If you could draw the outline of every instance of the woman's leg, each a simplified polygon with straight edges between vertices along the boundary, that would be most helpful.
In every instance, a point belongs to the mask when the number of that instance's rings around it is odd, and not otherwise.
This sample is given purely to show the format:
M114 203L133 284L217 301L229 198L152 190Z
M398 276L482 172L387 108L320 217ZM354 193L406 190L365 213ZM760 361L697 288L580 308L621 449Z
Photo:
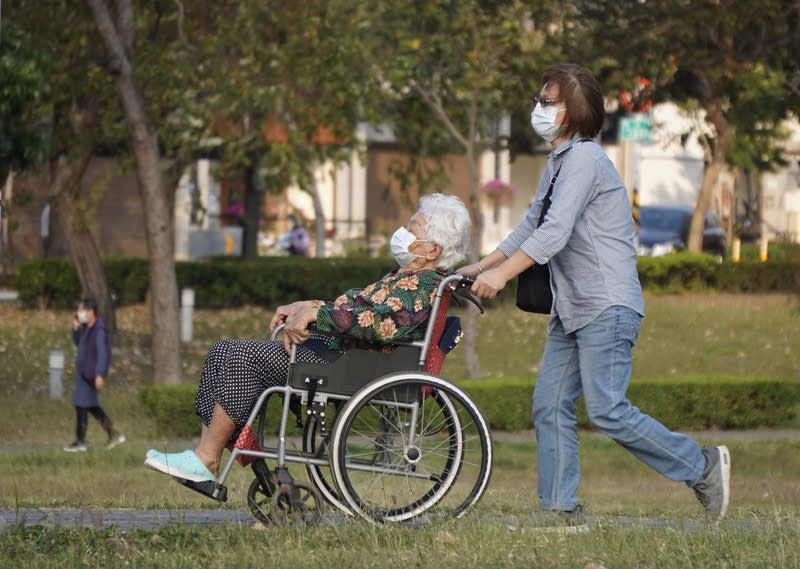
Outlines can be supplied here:
M550 334L547 340L533 396L533 416L537 442L538 493L542 501L542 509L549 510L574 511L578 503L577 490L580 479L580 466L578 454L575 401L581 394L577 346L572 336L564 334L563 328L559 322Z
M107 434L109 443L111 441L114 435L113 425L110 419L101 407L98 406L90 408L88 410L92 415L101 425L104 430Z
M606 310L588 325L575 333L579 348L581 377L587 412L592 423L605 434L617 442L646 464L669 479L686 482L691 487L702 477L705 460L700 446L691 438L683 434L672 432L650 416L643 414L627 400L626 393L630 380L632 363L631 352L638 335L641 318L636 312L626 307L615 306Z
M86 440L86 436L88 425L88 409L83 407L76 406L76 442L80 444L84 444Z
M216 476L218 476L222 453L226 445L231 438L236 428L235 424L219 403L216 403L209 426L203 425L202 427L200 443L194 452L210 471Z

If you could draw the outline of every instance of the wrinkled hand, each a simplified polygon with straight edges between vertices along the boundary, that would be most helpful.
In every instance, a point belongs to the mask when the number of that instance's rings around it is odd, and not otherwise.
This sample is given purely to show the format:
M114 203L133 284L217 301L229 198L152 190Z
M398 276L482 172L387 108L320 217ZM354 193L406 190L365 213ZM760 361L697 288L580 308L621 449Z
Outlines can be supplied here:
M99 375L95 377L94 383L95 389L99 391L103 389L104 387L104 379L103 377Z
M270 333L274 332L275 328L282 324L294 313L307 307L311 306L312 301L296 301L296 302L286 305L278 307L270 323Z
M471 288L471 292L476 296L490 299L495 297L499 291L503 289L508 280L496 269L491 269L482 272L477 276L475 281Z
M293 311L287 316L285 321L286 325L284 329L284 346L288 353L290 351L292 342L298 345L304 343L310 336L310 332L308 328L309 323L316 322L318 309L310 305Z
M483 272L481 268L479 263L473 263L462 267L456 271L458 275L459 274L467 276L475 277Z

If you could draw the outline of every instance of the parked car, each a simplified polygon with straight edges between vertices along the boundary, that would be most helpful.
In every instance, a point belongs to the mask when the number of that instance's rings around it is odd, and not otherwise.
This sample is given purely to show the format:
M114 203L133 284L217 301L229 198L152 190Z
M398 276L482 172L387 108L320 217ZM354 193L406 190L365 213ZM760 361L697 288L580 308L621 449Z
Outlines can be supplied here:
M685 249L688 241L688 234L693 208L681 206L654 205L640 207L639 254L646 256L658 256ZM706 213L704 227L702 248L704 252L715 255L720 259L724 258L726 252L725 237L725 231L717 215L710 210Z

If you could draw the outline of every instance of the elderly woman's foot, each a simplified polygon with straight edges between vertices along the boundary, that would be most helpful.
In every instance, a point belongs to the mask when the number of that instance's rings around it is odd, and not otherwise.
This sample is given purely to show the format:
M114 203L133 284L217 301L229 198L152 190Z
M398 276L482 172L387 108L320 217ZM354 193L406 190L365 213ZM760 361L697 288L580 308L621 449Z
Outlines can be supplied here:
M161 453L152 449L147 452L144 464L151 469L179 478L195 482L200 482L211 481L216 483L217 479L197 456L193 451L187 450L181 453Z

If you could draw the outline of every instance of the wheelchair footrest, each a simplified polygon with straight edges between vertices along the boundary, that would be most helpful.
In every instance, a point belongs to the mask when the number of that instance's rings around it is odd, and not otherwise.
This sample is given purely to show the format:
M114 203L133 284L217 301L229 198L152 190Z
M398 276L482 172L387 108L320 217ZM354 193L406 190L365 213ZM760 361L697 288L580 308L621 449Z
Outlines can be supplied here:
M227 502L227 487L212 481L196 482L177 477L173 477L178 483L215 500L223 502Z

